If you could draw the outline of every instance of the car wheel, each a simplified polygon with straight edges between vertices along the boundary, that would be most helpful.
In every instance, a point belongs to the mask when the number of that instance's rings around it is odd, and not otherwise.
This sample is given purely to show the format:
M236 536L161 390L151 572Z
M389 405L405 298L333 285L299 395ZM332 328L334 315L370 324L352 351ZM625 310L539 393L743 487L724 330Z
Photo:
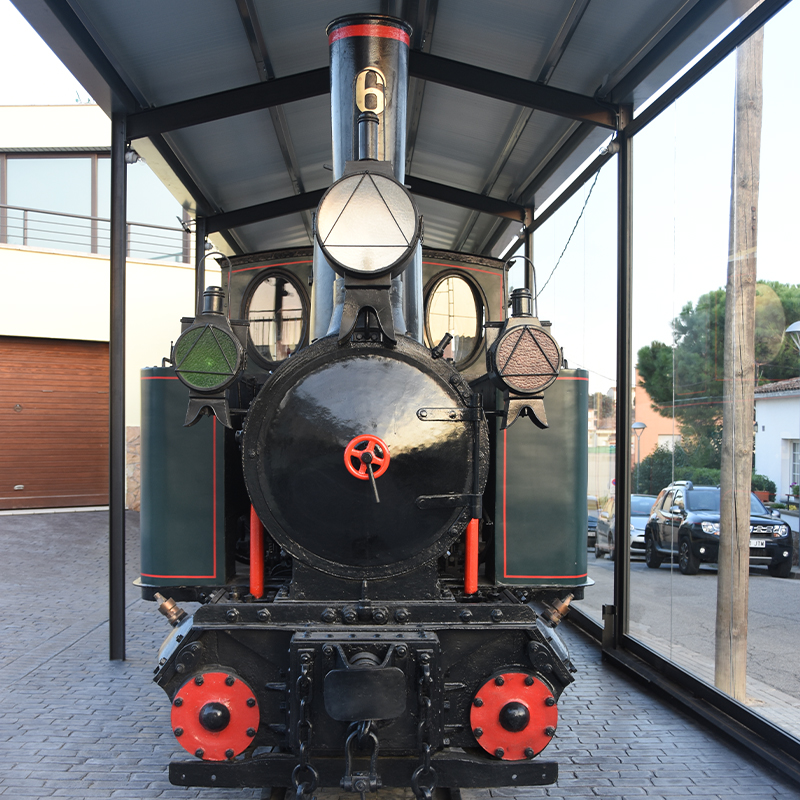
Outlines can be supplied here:
M609 535L609 560L615 561L616 557L616 553L614 541L613 536Z
M782 578L789 578L791 575L791 562L787 560L776 565L768 564L768 571L770 576Z
M661 566L662 560L655 547L652 537L648 535L645 541L645 552L644 557L647 567L653 569L657 569Z
M698 573L699 569L699 561L697 557L692 551L690 543L688 539L685 538L680 541L679 549L678 564L680 572L685 575L694 575Z
M595 558L598 559L602 558L604 554L605 553L601 550L596 541L594 549Z

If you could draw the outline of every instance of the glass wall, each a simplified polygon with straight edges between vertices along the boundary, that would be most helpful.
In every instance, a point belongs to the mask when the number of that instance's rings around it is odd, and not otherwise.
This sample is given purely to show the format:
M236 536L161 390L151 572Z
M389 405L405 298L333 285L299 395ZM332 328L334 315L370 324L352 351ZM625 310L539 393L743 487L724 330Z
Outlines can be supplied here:
M587 541L589 575L595 582L578 605L600 621L602 605L613 603L613 562L608 556L608 545L602 546L595 558L595 538L598 528L605 543L614 542L613 513L608 514L609 501L613 504L616 449L615 413L616 407L616 160L612 159L601 171L534 233L533 259L535 263L539 318L553 322L551 332L561 347L568 367L587 370L589 374L588 461L587 507L589 522ZM521 287L524 281L523 262L519 259L511 269L509 281L511 289Z
M783 331L800 317L800 279L794 235L800 168L794 155L798 111L785 103L794 85L793 44L800 33L800 5L794 2L748 42L638 134L634 141L634 198L633 349L637 369L633 408L632 487L654 505L643 516L644 550L633 551L630 572L630 635L710 684L731 695L796 736L800 736L800 666L794 655L800 646L797 582L789 579L797 562L797 514L772 504L791 490L791 448L800 435L800 355Z

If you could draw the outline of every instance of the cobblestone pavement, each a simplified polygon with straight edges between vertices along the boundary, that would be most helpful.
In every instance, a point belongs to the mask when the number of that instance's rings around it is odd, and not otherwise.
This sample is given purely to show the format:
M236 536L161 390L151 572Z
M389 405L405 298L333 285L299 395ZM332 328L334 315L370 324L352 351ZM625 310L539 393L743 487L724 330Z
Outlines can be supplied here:
M107 589L107 514L103 512L0 516L0 585L3 589L3 616L0 648L0 797L4 798L195 798L259 798L258 790L185 789L168 784L167 762L182 753L169 729L169 710L162 692L151 680L155 652L169 628L151 604L140 600L133 585L127 591L127 661L108 662ZM560 777L557 786L463 792L465 800L482 800L487 797L714 798L800 798L800 787L788 783L651 696L602 663L598 649L575 630L564 630L579 672L577 680L562 696L558 736L544 754L560 763ZM138 560L138 514L128 513L128 573L133 580ZM324 792L319 797L335 797L338 792Z

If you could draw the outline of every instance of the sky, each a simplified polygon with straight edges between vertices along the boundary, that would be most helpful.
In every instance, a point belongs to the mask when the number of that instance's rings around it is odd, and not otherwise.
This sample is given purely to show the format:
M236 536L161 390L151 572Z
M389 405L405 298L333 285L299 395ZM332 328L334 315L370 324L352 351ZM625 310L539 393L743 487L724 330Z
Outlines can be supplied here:
M687 302L696 302L701 295L726 284L734 87L734 57L729 58L634 138L634 258L633 351L653 341L671 342L670 322ZM540 317L553 322L552 333L563 348L569 365L590 370L590 391L607 391L616 381L616 159L603 167L564 257L557 263L583 208L591 182L535 233L534 256L539 287L559 264L539 298ZM766 25L764 51L764 97L761 158L758 279L800 284L800 261L794 241L800 215L800 161L795 157L800 119L800 108L792 101L797 91L796 41L800 41L800 0L796 0ZM0 0L0 28L5 32L0 57L0 104L67 104L90 101L89 96L7 0ZM521 284L518 271L513 273L511 282Z

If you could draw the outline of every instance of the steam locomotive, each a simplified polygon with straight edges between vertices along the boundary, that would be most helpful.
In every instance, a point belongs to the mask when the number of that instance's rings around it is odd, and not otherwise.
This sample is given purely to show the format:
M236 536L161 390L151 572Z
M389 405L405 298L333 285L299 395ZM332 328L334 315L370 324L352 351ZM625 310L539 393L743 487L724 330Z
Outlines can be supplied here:
M408 25L378 14L341 17L329 25L335 178L314 216L314 247L222 258L222 287L208 287L194 317L184 319L167 366L142 370L141 588L174 626L160 651L154 679L170 697L172 733L191 757L170 763L170 781L181 786L250 786L305 795L327 786L362 794L390 786L412 788L417 798L459 788L549 784L557 779L557 764L536 758L558 731L557 701L575 671L555 628L573 597L582 598L586 576L587 374L568 368L548 322L538 320L529 288L508 293L506 265L496 259L424 249L421 215L404 184ZM178 603L200 602L191 616Z

